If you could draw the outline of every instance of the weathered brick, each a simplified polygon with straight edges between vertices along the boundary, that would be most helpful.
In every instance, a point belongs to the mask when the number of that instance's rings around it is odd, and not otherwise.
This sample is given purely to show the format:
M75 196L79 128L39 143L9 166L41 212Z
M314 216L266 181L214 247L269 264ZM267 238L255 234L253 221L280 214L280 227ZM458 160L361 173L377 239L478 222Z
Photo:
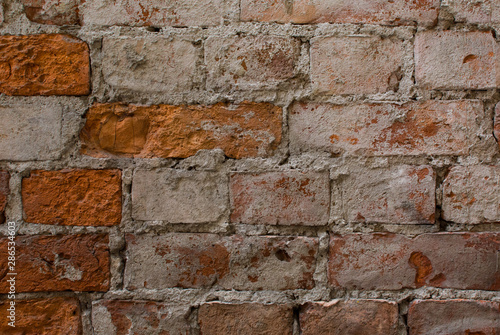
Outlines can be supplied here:
M267 305L256 303L251 303L233 304L213 302L201 305L199 310L198 317L201 335L237 334L242 335L267 334L280 335L292 335L293 331L293 311L291 305L283 304L273 304Z
M29 20L39 23L45 24L62 25L76 25L80 23L79 14L79 5L83 3L86 0L21 0L22 4L23 4L25 13ZM101 16L103 12L99 12Z
M87 1L82 7L83 21L85 25L103 25L107 26L116 25L145 26L174 26L178 27L187 26L213 26L222 24L223 19L231 8L231 1L225 0L199 0L195 1L183 0L175 0L171 1L157 0L95 0Z
M204 223L217 221L227 210L228 196L227 178L221 174L210 172L185 171L169 169L160 169L151 171L139 170L135 172L132 187L132 217L137 220L162 220L172 223Z
M86 95L90 93L90 68L89 49L86 43L72 36L56 34L42 34L40 35L14 36L5 35L0 37L0 92L9 95Z
M266 36L248 36L246 37L230 37L226 38L214 37L208 38L205 43L205 59L208 70L207 88L212 90L237 89L257 89L273 87L289 79L295 75L295 68L300 50L300 44L298 40L288 37Z
M10 312L6 310L10 307L10 300L5 300L0 303L0 317L2 321L0 324L0 333L4 335L34 334L41 335L82 335L81 315L80 306L78 300L74 298L68 298L56 297L47 299L15 300L15 327L8 326Z
M408 314L408 325L411 335L440 334L494 335L500 333L500 306L498 302L475 300L415 300L410 306Z
M51 171L33 170L29 177L22 179L22 196L25 221L29 222L46 224L92 226L109 226L119 224L121 220L121 170L67 170Z
M245 21L257 21L287 23L341 23L366 23L390 25L407 25L411 24L432 25L437 19L439 4L438 0L409 1L403 0L388 1L380 0L355 0L351 1L333 0L305 0L285 1L241 0L241 19Z
M10 192L9 182L10 180L10 175L8 171L6 171L0 170L0 224L4 223L5 221L5 213L4 213L7 203L7 197L9 196Z
M498 104L497 104L495 109L494 124L494 135L500 148L500 103Z
M337 94L363 94L380 93L392 90L397 91L399 86L399 82L402 77L402 70L404 53L403 42L399 40L385 39L378 37L362 36L364 37L322 37L313 39L311 43L311 77L313 90L320 93Z
M87 122L81 133L82 144L82 153L96 157L110 157L117 156L140 157L184 158L194 155L198 150L222 148L227 156L232 158L263 157L270 156L281 142L282 124L282 109L269 103L258 103L244 102L237 105L221 103L210 106L173 106L165 105L147 106L116 104L95 104L87 114Z
M342 179L341 183L343 208L348 222L386 223L403 224L433 224L435 219L435 174L431 166L413 166L403 165L384 169L354 168L349 170L349 175Z
M71 291L107 291L109 287L110 275L109 268L110 262L109 257L108 236L103 234L88 234L82 235L32 236L16 236L16 292ZM0 267L2 271L0 285L0 293L8 293L10 286L6 280L9 279L7 262L8 258L7 251L8 239L3 237L0 241Z
M329 174L321 172L309 172L288 171L284 172L254 173L236 173L231 176L230 186L232 210L231 221L238 223L284 225L323 225L328 224L330 195L329 190Z
M187 92L192 89L194 81L199 80L197 73L197 62L199 57L197 49L191 42L177 39L172 40L162 37L122 37L120 38L104 38L102 50L103 54L102 69L104 81L114 89L135 91L145 93L158 93L179 94Z
M93 303L92 310L92 325L96 335L130 335L153 334L163 335L172 334L189 334L189 325L186 317L189 312L189 308L183 308L176 306L150 301L105 300L101 300Z
M478 128L475 120L483 111L482 102L473 100L463 100L459 101L431 101L406 103L401 105L386 103L377 104L373 103L344 106L321 103L297 103L292 106L289 118L291 153L296 154L313 150L321 150L336 154L375 156L402 155L464 155L468 153L469 147L476 143Z
M497 270L497 254L500 247L500 233L441 233L420 235L412 239L401 235L386 233L374 233L372 234L353 234L342 236L331 236L328 271L330 284L334 287L340 287L352 289L365 289L372 290L377 289L398 290L404 288L416 288L424 286L446 288L492 290L500 290L500 274Z
M447 1L447 8L454 16L454 20L457 22L466 22L479 24L500 23L500 3L496 0L453 0L451 1Z
M31 160L46 160L59 158L63 150L61 130L62 130L63 108L60 104L39 104L28 102L11 102L0 104L0 138L0 160L26 161Z
M457 166L452 168L443 183L443 202L442 206L444 219L452 222L475 224L491 222L500 222L500 203L499 199L500 185L500 167L494 166Z
M186 234L172 233L159 236L140 235L136 236L130 234L126 236L127 244L127 259L124 276L127 289L133 290L142 288L151 289L158 289L171 287L194 288L201 288L214 286L229 290L270 290L311 289L314 285L313 277L318 249L318 238L298 237L254 236L246 237L236 235L230 236L221 236L213 234Z
M497 43L490 32L427 31L418 33L415 40L415 75L417 84L421 87L427 89L484 89L497 87L497 75L496 63Z
M4 20L4 14L3 1L0 1L0 27L3 24Z
M337 335L349 335L353 334L360 335L395 335L400 333L397 331L398 323L398 305L394 302L383 300L351 300L343 301L335 300L330 302L307 303L302 308L300 312L300 318L301 334L306 335L336 334Z

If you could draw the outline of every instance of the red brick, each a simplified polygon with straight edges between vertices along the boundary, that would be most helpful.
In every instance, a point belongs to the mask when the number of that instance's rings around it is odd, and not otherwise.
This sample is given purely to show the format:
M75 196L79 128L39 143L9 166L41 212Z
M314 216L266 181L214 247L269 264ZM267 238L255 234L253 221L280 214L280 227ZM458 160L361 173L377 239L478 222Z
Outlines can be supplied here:
M93 330L95 335L124 335L157 334L161 335L176 334L189 334L189 324L186 318L189 312L189 308L183 308L178 306L150 301L105 300L101 300L93 303L92 310L92 322Z
M333 23L368 23L390 25L406 25L411 24L432 25L437 19L439 0L408 1L404 0L386 1L382 0L355 0L351 1L311 0L280 1L276 0L269 1L256 0L241 0L241 19L245 21L257 21L287 23L322 23L326 22Z
M85 1L83 0L21 0L24 7L25 13L29 20L39 23L45 24L62 25L75 25L79 24L79 5Z
M0 79L0 92L9 95L88 95L90 91L90 68L89 49L86 43L69 35L51 34L42 34L40 35L18 36L0 36Z
M121 220L121 170L67 170L51 171L33 170L28 178L23 178L22 185L22 191L23 207L26 221L35 223L65 225L94 226L109 226L119 224Z
M82 335L81 313L79 302L76 298L57 298L22 300L15 299L15 328L8 325L11 320L7 319L9 311L7 311L11 300L5 300L0 303L0 317L2 321L0 324L0 333L4 335L34 334L39 335Z
M142 235L136 236L130 234L126 236L127 244L127 261L124 274L126 288L132 290L144 288L149 289L159 289L171 287L196 288L218 287L228 290L270 290L311 289L314 285L313 277L318 249L318 239L305 237L252 236L246 237L236 235L230 236L221 236L213 234L193 234L173 233L159 236Z
M476 0L472 1L468 0L455 0L451 1L447 1L447 8L454 16L454 20L457 22L466 22L479 24L500 23L500 3L496 0Z
M87 1L80 9L83 14L83 21L85 25L103 25L108 26L117 25L140 26L174 26L178 27L191 26L215 26L221 24L228 13L232 10L231 6L233 2L225 0L199 0L195 1L185 0L172 0L168 1L162 0L99 0L95 1Z
M402 77L402 70L404 53L403 42L399 40L385 39L378 37L368 37L323 37L313 39L311 43L311 77L313 90L320 93L337 94L366 94L381 93L392 90L397 92L399 85L399 81Z
M108 236L103 234L89 234L83 235L33 236L16 236L16 260L15 269L17 274L16 279L16 292L71 291L108 291L110 281ZM10 287L6 280L11 277L6 275L8 271L7 262L8 258L7 251L8 239L3 237L0 241L0 268L4 270L2 275L3 279L0 283L0 293L8 293Z
M200 335L207 335L231 334L248 335L259 334L280 335L292 335L293 331L293 313L291 305L281 304L266 305L254 303L231 304L214 302L201 305L198 314L198 319L200 326Z
M238 89L257 89L272 88L294 76L300 50L300 44L298 40L292 38L275 36L247 36L245 37L230 37L226 38L214 37L208 38L205 43L205 59L208 70L207 88L211 90Z
M417 84L423 89L482 89L495 88L497 84L497 44L491 32L425 31L417 34L415 41L415 76Z
M10 182L10 174L6 171L4 171L0 170L0 224L5 222L5 213L4 213L7 203L7 199L10 193L9 180Z
M395 335L400 333L397 331L398 325L398 305L394 302L383 300L356 300L340 301L337 300L329 302L308 303L301 309L300 316L301 335L324 335L328 334L345 335L349 335L353 334L360 335Z
M236 173L231 176L230 187L232 208L231 221L238 223L284 225L324 225L328 223L330 198L329 173L289 171L286 172L252 173Z
M271 155L281 142L282 108L268 103L258 103L244 102L237 105L221 103L210 106L171 106L167 105L145 106L117 104L96 104L87 112L87 122L80 135L83 143L82 153L96 157L111 157L115 156L138 157L186 158L195 154L199 150L221 148L230 158L265 157Z
M440 233L419 235L413 239L400 235L385 233L374 233L372 234L353 234L342 236L332 236L330 242L329 264L328 268L330 284L334 287L339 287L351 289L364 289L373 290L377 289L398 290L404 288L418 288L423 286L445 288L491 290L500 290L500 274L497 270L497 254L500 247L500 233Z
M500 305L498 302L475 300L416 300L410 306L408 314L408 324L411 335L435 334L437 335L444 334L489 335L500 334Z
M457 166L452 168L443 183L443 219L459 223L476 224L494 222L500 222L500 202L498 196L500 189L500 167L494 166Z
M354 168L349 171L349 175L344 177L341 184L343 204L342 208L348 222L386 223L403 224L432 224L435 220L435 190L436 184L434 170L429 166L417 166L402 165L383 169Z
M290 149L293 154L315 150L327 151L333 154L343 154L351 156L442 155L465 155L477 140L478 126L475 121L483 112L482 102L473 100L464 100L460 101L431 101L406 103L401 105L385 103L375 104L360 104L344 106L321 103L297 103L292 106L289 119L290 135Z

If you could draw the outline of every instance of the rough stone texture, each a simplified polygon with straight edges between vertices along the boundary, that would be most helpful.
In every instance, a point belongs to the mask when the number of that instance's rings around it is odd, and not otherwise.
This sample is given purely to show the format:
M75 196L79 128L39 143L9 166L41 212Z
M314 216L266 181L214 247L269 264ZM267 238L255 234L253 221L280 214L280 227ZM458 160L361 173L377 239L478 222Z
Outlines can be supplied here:
M163 220L170 223L204 223L217 221L227 210L228 196L227 178L221 174L209 172L199 172L168 169L159 169L151 171L139 170L134 173L132 188L132 217L137 220Z
M329 282L334 287L341 287L351 289L364 289L373 290L377 289L398 290L402 288L418 288L424 286L447 288L489 290L500 290L500 274L497 270L497 254L500 247L500 233L441 233L420 235L413 239L400 235L388 233L374 233L372 234L351 234L343 236L332 236L330 242L329 265Z
M494 135L500 148L500 103L498 104L497 104L495 109L494 124Z
M76 25L80 23L79 14L79 5L86 1L84 0L21 0L26 14L29 20L39 23L57 25Z
M496 0L455 0L451 1L448 1L448 9L453 15L455 21L481 24L496 23L500 23L500 3Z
M425 31L417 34L415 40L415 76L417 84L421 87L427 89L481 89L494 88L498 85L497 60L497 44L491 32Z
M189 325L186 316L189 312L179 307L151 301L101 300L93 303L92 310L92 322L95 335L139 335L146 334L157 335L180 334L189 334Z
M397 331L398 325L398 306L395 302L391 302L386 300L353 300L343 301L335 300L330 302L307 303L300 311L300 316L301 334L306 335L324 335L328 334L345 335L395 335L400 333Z
M11 95L88 95L90 91L90 68L89 49L86 43L72 36L57 34L43 34L39 35L19 36L0 36L0 93Z
M410 334L415 335L433 334L436 335L461 334L482 335L492 335L500 333L500 306L498 302L475 300L416 300L410 306L408 317L408 322Z
M62 145L62 134L61 136L63 108L60 104L52 104L42 105L31 103L12 102L0 104L0 138L0 160L24 161L33 160L46 160L59 158L63 150Z
M201 335L213 335L228 334L251 335L257 334L268 335L292 335L293 331L293 313L291 305L279 304L266 305L255 303L231 304L214 302L201 305L199 310L198 317Z
M382 93L390 90L397 91L402 77L402 71L404 52L403 44L401 40L383 39L376 37L362 36L364 37L322 37L313 39L311 43L311 78L313 90L320 93L337 94L361 94Z
M205 61L208 69L207 88L211 90L244 89L257 89L275 86L294 76L300 50L300 42L294 38L273 36L249 36L245 37L230 37L226 38L212 37L208 38L205 43Z
M156 0L95 0L87 2L82 6L83 20L84 24L89 25L103 25L107 26L116 25L145 26L173 26L177 27L190 26L213 26L221 24L226 13L229 12L231 1L225 0L205 0L199 1L177 0L172 1Z
M232 174L230 184L232 213L231 222L253 224L289 225L306 225L311 226L328 224L330 198L329 177L328 173L312 172L286 171L287 172L251 173L253 174L243 173Z
M78 300L74 298L64 298L56 297L47 299L15 300L15 313L16 318L15 327L11 327L7 323L11 321L6 317L10 314L7 310L10 306L10 301L6 300L0 303L0 317L2 321L0 324L0 333L4 335L34 334L41 335L81 335L82 331L80 306Z
M184 158L195 155L199 149L223 149L226 156L237 159L251 157L265 157L271 155L281 142L282 109L269 103L258 103L244 102L237 105L220 103L210 106L197 105L193 106L173 106L165 105L147 106L116 104L95 104L87 114L87 122L80 135L83 141L82 152L95 157L110 157L117 156L140 157Z
M241 0L241 19L245 21L256 21L303 24L308 23L365 23L391 25L406 25L411 24L432 25L437 19L439 0L398 0L394 1L374 0L355 0L351 1L333 0L305 0L287 1Z
M121 199L122 195L120 170L68 170L50 171L34 170L29 177L22 179L22 196L25 219L28 222L47 224L87 226L109 226L119 224L121 220Z
M473 100L462 100L460 101L431 101L406 103L401 105L385 103L360 104L345 106L322 103L297 103L292 106L289 119L290 129L290 149L293 154L314 150L320 150L332 153L359 156L435 155L463 155L468 153L469 149L477 140L478 127L475 120L483 113L483 106L481 102Z
M176 39L172 40L163 37L150 36L134 38L130 37L112 38L104 37L102 50L103 54L102 69L104 80L112 89L132 91L144 93L160 93L177 94L186 93L192 89L193 83L196 79L196 70L199 57L196 47L189 41Z
M6 171L0 170L0 224L4 223L5 221L5 213L4 213L7 203L8 197L10 193L9 180L10 182L10 175L8 171Z
M500 167L494 166L455 166L450 171L443 183L443 197L442 214L444 220L460 223L476 224L488 222L500 222Z
M159 289L171 287L194 288L205 288L213 286L228 290L270 290L311 289L314 285L313 275L316 266L315 261L318 248L318 238L298 237L251 236L221 236L213 234L184 234L172 233L159 236L143 235L136 236L131 234L127 234L127 259L124 276L126 289L133 290L142 288Z
M381 169L369 169L365 168L351 169L350 173L341 183L343 207L348 222L385 223L408 224L432 224L435 220L435 174L431 166L412 166L404 165Z
M71 291L108 291L110 278L108 236L103 234L87 234L85 235L28 236L16 236L16 292ZM8 257L7 251L8 239L4 238L0 240L0 279L10 279L7 263ZM9 293L9 285L6 280L1 280L0 285L0 293Z

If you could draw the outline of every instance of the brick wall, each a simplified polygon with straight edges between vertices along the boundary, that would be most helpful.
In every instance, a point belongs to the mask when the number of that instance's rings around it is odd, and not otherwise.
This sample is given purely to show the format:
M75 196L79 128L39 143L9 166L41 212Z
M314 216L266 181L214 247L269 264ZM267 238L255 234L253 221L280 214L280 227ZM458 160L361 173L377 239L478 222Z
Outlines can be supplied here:
M305 334L500 334L500 111L500 2L496 0L272 0L0 0L0 334L149 334ZM8 253L8 221L17 223L16 329L7 326L10 284L6 281Z

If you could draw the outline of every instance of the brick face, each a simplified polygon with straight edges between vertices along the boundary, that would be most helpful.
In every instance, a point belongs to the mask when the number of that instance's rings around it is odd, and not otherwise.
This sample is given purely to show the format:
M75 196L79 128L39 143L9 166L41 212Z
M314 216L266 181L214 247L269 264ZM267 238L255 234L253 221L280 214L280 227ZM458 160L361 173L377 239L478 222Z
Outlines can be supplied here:
M139 170L135 172L132 187L132 217L137 220L162 220L172 223L204 223L217 221L227 210L228 197L227 178L218 173L210 172L181 171L170 169L159 169L151 171Z
M373 0L356 0L348 2L337 0L321 0L317 1L309 0L300 0L291 2L281 1L241 0L241 18L245 21L257 21L287 23L322 23L326 22L335 23L368 23L390 25L404 25L417 23L424 25L431 25L437 18L439 4L438 0L411 1L397 0L393 1Z
M232 105L220 103L212 106L175 106L163 105L147 106L116 104L95 104L87 114L87 122L80 135L83 141L82 152L95 157L111 157L116 156L139 157L185 158L194 155L199 150L221 148L230 158L265 157L271 155L281 142L282 109L269 103L258 103L244 102L237 105Z
M371 169L361 168L357 170L352 169L351 174L344 179L341 186L343 206L348 222L386 223L407 224L433 224L435 219L435 174L430 166L395 166L389 169Z
M121 184L121 170L71 170L49 171L34 170L29 177L23 179L22 188L23 207L26 221L36 223L63 225L96 226L109 226L119 224L121 220L121 199L122 195Z
M369 94L386 92L392 90L397 92L402 73L404 52L402 40L382 39L378 37L367 37L324 37L313 39L311 43L311 78L313 90L320 93L335 94Z
M481 24L496 23L500 23L500 3L495 0L477 0L473 1L463 0L456 0L448 2L448 8L453 15L455 20L458 22L464 22Z
M462 101L436 101L412 102L400 105L383 103L377 104L365 104L345 106L322 103L297 103L292 106L289 119L290 129L290 149L293 154L317 150L325 151L335 154L343 154L351 156L435 155L465 155L477 139L473 134L478 132L476 121L483 109L481 102L472 100Z
M69 35L51 34L43 34L39 35L17 36L0 36L0 92L9 95L88 95L90 91L90 68L89 49L86 43Z
M292 307L286 304L272 305L266 305L255 303L231 304L215 302L204 304L200 307L198 318L200 326L200 335L235 334L246 335L259 334L292 335L293 331L293 314Z
M205 61L208 69L207 88L211 90L240 89L256 89L276 86L295 75L295 67L299 57L300 44L297 39L272 36L248 36L246 37L238 37L220 38L212 37L207 39L205 43Z
M372 234L351 234L343 236L332 236L330 241L329 266L329 281L332 286L351 289L374 290L378 289L397 290L404 288L418 288L424 286L446 288L492 290L499 290L500 274L496 271L497 257L497 251L500 246L500 233L448 233L426 234L420 235L413 239L401 235L386 233L374 233Z
M415 76L417 84L422 88L431 89L481 89L494 88L498 85L497 78L497 45L491 32L463 32L445 31L441 32L427 31L416 34L415 42Z
M108 291L110 281L108 236L103 234L89 234L83 235L33 236L16 236L16 292L38 292L69 291ZM2 238L0 242L0 264L2 269L7 269L7 238ZM5 280L0 282L0 293L9 293L9 285Z
M398 329L398 305L394 302L383 300L349 300L347 301L336 301L328 302L308 303L303 306L300 312L301 335L329 334L347 335L351 334L368 335L377 334L384 335L399 334Z
M7 203L8 197L10 193L9 180L10 182L10 175L8 171L6 171L0 170L0 224L4 223L5 221L5 213L4 213Z
M80 23L79 14L79 5L85 1L83 0L22 0L25 12L28 19L35 22L44 24L65 25L75 25Z
M500 183L500 168L496 166L457 166L452 168L443 183L443 218L446 220L461 223L477 224L491 222L500 222L500 203L499 199Z
M100 300L92 304L92 324L96 335L161 334L189 334L189 323L185 316L186 310L173 305L151 301L113 300Z
M284 225L325 225L328 221L330 196L329 191L329 180L328 173L314 172L300 172L291 171L287 172L273 172L258 174L239 173L231 175L231 198L232 208L231 221L240 223Z
M305 237L239 236L222 237L214 234L165 234L160 236L136 235L127 235L127 261L125 269L125 285L130 291L142 288L151 289L159 289L171 287L194 288L205 288L213 286L228 290L272 290L309 289L314 286L313 276L318 246L318 239ZM276 277L276 273L283 274Z
M500 332L500 307L498 302L475 300L416 300L410 306L408 317L408 323L411 335L432 334L496 334Z
M500 147L500 104L497 104L495 109L494 124L494 135Z
M21 300L15 300L15 327L11 327L7 323L11 321L7 318L9 314L8 310L10 301L6 300L0 303L0 317L2 321L0 324L0 330L1 334L9 335L20 334L55 335L82 335L81 313L79 302L76 298L67 298L55 297L57 298Z

